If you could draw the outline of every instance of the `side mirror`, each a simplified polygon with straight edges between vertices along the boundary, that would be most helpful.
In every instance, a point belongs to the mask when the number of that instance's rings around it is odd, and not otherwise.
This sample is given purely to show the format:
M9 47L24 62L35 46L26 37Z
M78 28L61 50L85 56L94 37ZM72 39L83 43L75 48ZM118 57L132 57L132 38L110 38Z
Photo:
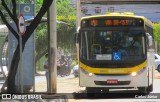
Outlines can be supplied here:
M75 43L79 43L79 33L75 33L74 35L74 39Z
M148 37L148 41L150 47L151 46L153 45L152 39L153 40L151 35L148 33L146 33Z

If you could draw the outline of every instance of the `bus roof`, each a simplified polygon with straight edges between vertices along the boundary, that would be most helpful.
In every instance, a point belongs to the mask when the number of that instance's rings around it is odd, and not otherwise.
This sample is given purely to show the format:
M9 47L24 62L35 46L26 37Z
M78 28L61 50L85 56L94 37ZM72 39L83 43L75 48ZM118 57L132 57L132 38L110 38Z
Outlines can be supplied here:
M153 27L152 22L143 16L134 15L134 13L130 12L118 13L120 12L111 12L113 13L107 12L106 14L102 15L97 15L82 17L81 20L83 20L92 18L96 18L107 17L114 17L112 16L117 17L127 17L140 18L144 20L145 24L151 27Z

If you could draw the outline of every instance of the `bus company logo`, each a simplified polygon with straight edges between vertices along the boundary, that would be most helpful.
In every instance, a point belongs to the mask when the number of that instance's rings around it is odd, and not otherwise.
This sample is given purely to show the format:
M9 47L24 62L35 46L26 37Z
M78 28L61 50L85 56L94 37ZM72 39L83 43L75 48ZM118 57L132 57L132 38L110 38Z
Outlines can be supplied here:
M11 94L2 94L2 99L11 99Z
M100 70L101 73L109 72L107 70Z

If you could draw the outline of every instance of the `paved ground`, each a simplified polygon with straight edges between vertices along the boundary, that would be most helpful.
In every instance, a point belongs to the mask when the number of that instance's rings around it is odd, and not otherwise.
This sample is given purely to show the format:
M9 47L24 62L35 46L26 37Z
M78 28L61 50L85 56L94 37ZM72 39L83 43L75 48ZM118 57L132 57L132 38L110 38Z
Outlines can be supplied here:
M85 89L83 87L79 87L79 79L71 76L71 77L66 78L68 77L60 78L59 76L57 79L57 93L71 93L76 92L80 90L81 90ZM35 87L36 85L36 92L45 92L46 90L46 82L47 81L43 80L39 82L36 82ZM160 79L160 72L159 74L156 70L155 75L155 79ZM42 76L43 74L44 76L44 72L40 72Z
M58 76L57 79L57 94L58 92L57 97L55 94L55 98L59 98L58 95L60 92L60 95L73 95L70 93L75 93L81 91L79 90L83 90L86 88L82 87L79 87L79 79L74 77L72 74L71 76L62 78ZM39 72L38 76L36 76L35 91L36 92L44 93L45 95L46 89L46 82L44 74L44 72ZM160 79L160 72L159 74L156 70L155 77L155 79ZM69 99L69 102L77 102L77 100L71 99ZM55 102L60 102L58 101L52 101ZM62 102L67 102L65 101L59 101ZM72 96L68 96L71 98L72 98ZM2 82L0 83L1 85L2 83Z
M57 93L72 93L82 89L84 88L80 88L79 85L79 79L74 77L75 76L71 75L69 76L63 77L63 78L59 76L57 78ZM39 81L36 81L35 86L35 92L46 92L47 88L46 90L46 82L44 74L44 72L38 72L41 74L38 74L42 76L38 77L41 79L40 82L38 78L35 78Z

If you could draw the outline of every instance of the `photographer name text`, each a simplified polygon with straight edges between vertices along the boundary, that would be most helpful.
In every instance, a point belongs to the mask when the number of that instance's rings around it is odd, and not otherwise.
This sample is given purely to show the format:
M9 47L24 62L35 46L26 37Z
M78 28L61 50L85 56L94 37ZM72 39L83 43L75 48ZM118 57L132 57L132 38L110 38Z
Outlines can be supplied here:
M135 98L144 99L157 99L159 97L156 95L135 95Z

